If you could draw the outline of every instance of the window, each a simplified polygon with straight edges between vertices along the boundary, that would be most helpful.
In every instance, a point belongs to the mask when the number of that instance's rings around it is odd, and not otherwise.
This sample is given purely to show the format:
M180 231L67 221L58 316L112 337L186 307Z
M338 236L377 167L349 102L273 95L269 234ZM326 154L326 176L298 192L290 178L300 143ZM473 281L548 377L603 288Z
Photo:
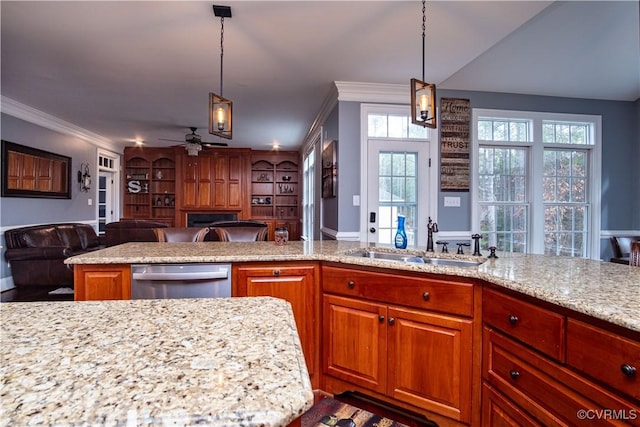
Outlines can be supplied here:
M500 251L541 253L553 255L599 258L600 121L599 117L562 114L517 112L488 110L474 110L474 121L476 132L473 143L477 157L474 161L473 223L483 236L483 247L496 246Z
M314 183L315 179L315 145L312 145L311 150L306 153L303 162L303 198L302 202L303 214L303 229L302 236L303 240L314 240L315 235L314 230L315 191L315 187ZM317 138L317 142L319 142L319 135Z

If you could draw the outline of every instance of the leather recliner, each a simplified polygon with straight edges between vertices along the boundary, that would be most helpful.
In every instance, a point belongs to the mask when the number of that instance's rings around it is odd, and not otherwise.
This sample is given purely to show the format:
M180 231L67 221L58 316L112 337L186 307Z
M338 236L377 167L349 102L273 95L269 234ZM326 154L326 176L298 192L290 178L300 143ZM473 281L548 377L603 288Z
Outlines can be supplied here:
M159 228L168 227L165 223L153 221L141 220L122 220L105 224L105 246L109 247L120 244L130 242L153 242L157 241L154 229Z
M629 264L629 259L631 250L631 246L632 242L636 241L640 241L640 236L612 236L610 239L611 245L613 252L613 256L610 260L611 262L623 264Z

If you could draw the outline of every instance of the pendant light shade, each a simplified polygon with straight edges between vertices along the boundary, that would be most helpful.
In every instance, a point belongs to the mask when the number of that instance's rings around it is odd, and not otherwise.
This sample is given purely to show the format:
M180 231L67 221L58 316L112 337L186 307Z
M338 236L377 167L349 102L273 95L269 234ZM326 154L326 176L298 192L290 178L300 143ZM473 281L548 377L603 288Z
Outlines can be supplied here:
M414 78L410 81L411 101L411 107L412 123L418 125L431 128L437 128L436 109L436 88L435 84L425 83L425 44L426 22L426 1L424 0L422 2L422 81Z
M232 101L210 92L209 95L209 133L215 135L228 139L232 139Z
M227 139L232 139L232 101L223 97L223 82L224 34L224 18L231 18L231 8L228 6L213 5L214 15L221 18L220 53L220 94L209 92L209 99L208 107L209 119L209 133Z
M436 92L436 88L434 84L427 83L414 78L411 81L411 105L412 123L426 127L435 128L437 127L436 120L436 111L435 106Z

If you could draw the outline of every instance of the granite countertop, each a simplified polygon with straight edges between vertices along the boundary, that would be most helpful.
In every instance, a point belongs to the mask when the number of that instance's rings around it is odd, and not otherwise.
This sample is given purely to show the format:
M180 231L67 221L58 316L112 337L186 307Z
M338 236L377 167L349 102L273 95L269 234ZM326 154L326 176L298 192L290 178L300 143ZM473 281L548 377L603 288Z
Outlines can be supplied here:
M2 325L0 426L33 425L186 425L203 424L211 426L285 426L311 407L313 395L290 304L274 297L254 298L102 301L98 302L38 302L3 304L0 311Z
M167 263L290 261L319 260L340 262L347 264L374 266L402 270L452 275L480 279L636 331L640 331L640 268L607 262L577 258L524 254L498 253L499 259L490 259L476 267L454 267L425 264L401 263L349 256L350 252L369 247L366 243L326 240L307 242L290 242L284 246L277 246L272 242L254 242L244 243L222 242L182 243L128 243L68 258L65 262L70 264ZM480 259L469 255L431 253L430 256L451 258ZM394 250L382 245L379 250ZM425 252L407 250L421 255Z

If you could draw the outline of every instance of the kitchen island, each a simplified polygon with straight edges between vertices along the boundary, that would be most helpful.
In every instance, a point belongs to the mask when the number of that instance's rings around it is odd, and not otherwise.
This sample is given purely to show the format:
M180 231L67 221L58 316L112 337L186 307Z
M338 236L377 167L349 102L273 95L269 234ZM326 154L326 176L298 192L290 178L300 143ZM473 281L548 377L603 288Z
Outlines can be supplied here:
M163 300L142 300L4 304L0 313L2 326L0 426L35 425L132 425L287 426L312 406L313 395L291 308L286 301L268 297L247 298Z
M586 259L525 254L497 253L499 258L427 252L417 249L397 250L390 246L338 241L313 241L277 246L270 242L129 243L69 258L65 261L74 266L75 299L130 299L131 264L231 263L233 297L268 295L291 302L312 386L329 393L355 391L429 417L443 427L491 425L536 425L538 419L544 425L576 425L580 411L614 410L630 416L639 412L640 334L640 268ZM558 390L554 395L542 390Z

